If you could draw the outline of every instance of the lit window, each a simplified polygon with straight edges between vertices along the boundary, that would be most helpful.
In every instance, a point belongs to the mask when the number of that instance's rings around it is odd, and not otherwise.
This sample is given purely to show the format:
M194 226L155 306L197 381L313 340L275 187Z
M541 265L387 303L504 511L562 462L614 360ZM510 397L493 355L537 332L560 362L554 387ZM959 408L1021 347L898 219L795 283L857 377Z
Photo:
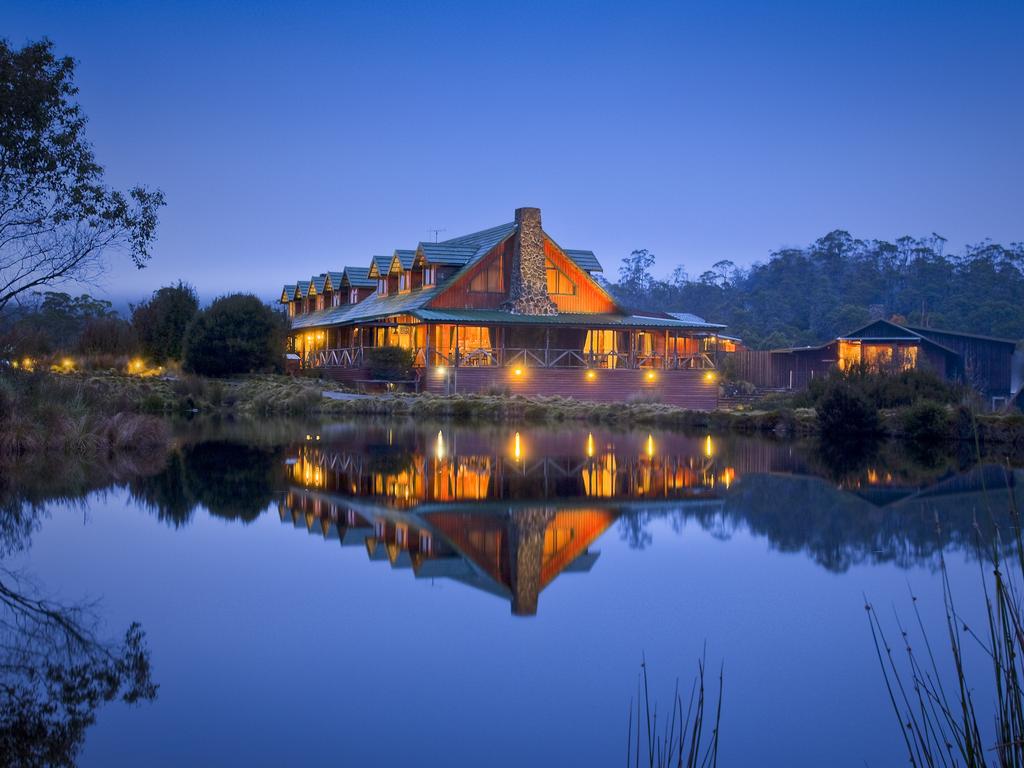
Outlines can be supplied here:
M547 283L547 290L550 295L575 295L576 291L576 287L574 283L549 260L546 261Z
M493 262L484 269L480 271L472 278L469 288L470 292L487 293L504 293L502 259L499 255Z

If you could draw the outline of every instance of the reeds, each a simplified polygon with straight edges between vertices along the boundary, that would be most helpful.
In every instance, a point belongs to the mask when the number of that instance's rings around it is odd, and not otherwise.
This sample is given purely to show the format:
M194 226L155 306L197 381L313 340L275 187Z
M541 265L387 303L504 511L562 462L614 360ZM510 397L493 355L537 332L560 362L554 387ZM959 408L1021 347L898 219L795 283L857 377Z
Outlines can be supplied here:
M723 689L723 673L720 668L718 679L718 694L712 718L707 721L705 712L708 702L705 686L706 656L702 655L698 662L698 670L685 705L676 680L670 717L667 723L663 722L659 733L657 703L652 710L646 659L642 660L635 710L631 699L627 721L626 766L638 768L643 763L650 768L713 768L717 766ZM634 713L635 717L635 744L634 739Z
M865 599L865 606L888 697L902 733L910 765L920 768L957 766L1018 768L1024 765L1024 613L1022 606L1024 575L1024 548L1018 507L1011 487L1009 496L1010 522L1006 529L997 528L987 543L975 521L981 587L985 605L983 626L974 626L956 608L945 558L939 557L948 657L940 659L923 623L916 596L911 595L917 636L921 642L919 650L900 618L896 619L905 658L900 663L874 606ZM977 683L968 673L977 657L985 661L992 671L991 721L984 715L989 705L976 692ZM986 510L994 525L993 509Z

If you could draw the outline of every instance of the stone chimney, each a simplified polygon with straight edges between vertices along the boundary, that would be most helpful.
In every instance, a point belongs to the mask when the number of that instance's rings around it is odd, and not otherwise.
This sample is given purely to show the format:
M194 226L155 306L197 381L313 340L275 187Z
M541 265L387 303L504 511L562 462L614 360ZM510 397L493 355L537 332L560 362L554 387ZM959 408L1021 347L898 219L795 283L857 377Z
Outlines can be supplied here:
M541 213L539 208L520 208L515 211L516 230L513 254L509 300L501 307L515 314L530 315L554 315L559 312L547 292L547 279L545 263L544 238L541 226Z
M555 508L530 508L509 512L508 540L510 567L510 585L512 593L512 614L518 616L531 616L536 614L541 583L545 531L555 517Z

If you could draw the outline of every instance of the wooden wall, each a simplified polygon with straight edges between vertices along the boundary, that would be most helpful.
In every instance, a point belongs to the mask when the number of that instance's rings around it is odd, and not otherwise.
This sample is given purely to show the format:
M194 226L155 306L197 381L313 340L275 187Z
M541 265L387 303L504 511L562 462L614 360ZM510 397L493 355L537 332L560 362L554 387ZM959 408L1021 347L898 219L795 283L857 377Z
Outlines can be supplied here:
M1010 394L1012 367L1012 359L1015 347L1012 343L936 331L929 329L914 329L919 333L929 339L958 353L961 359L962 373L970 384L979 387L984 394L1006 396Z
M496 309L508 299L515 239L510 237L498 245L475 265L460 275L456 283L445 290L430 302L430 308L479 309ZM561 313L608 313L618 311L612 299L596 285L591 277L570 259L549 239L544 239L545 256L576 285L576 295L551 295L552 299ZM503 275L504 291L500 293L470 292L469 287L474 277L489 266L499 255L503 260Z
M588 274L582 270L570 259L549 239L545 237L544 244L546 257L576 285L576 295L552 295L551 297L560 312L569 313L610 313L618 310L609 296L599 289Z
M473 393L491 390L506 390L512 394L553 396L558 395L594 402L626 402L634 395L657 397L663 403L699 410L712 410L717 407L718 393L717 381L706 381L705 371L695 370L666 371L657 370L653 382L647 379L648 371L641 369L604 369L596 371L595 380L586 379L586 369L558 369L524 368L521 376L514 376L514 368L496 367L446 369L446 375L455 379L454 390L460 393ZM444 376L435 369L431 369L424 374L420 390L445 395L446 389Z
M773 367L773 353L769 351L753 350L741 350L723 355L727 365L731 366L734 378L745 381L762 388L773 388L779 386L776 382Z

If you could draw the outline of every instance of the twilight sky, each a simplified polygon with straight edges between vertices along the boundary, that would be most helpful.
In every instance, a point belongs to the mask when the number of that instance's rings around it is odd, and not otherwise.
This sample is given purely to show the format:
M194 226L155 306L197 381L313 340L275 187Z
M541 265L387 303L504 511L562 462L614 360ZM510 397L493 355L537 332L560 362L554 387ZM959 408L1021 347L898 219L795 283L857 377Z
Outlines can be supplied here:
M837 227L860 237L943 234L953 248L988 237L1005 242L1024 240L1024 3L1019 2L628 2L265 2L173 3L4 0L0 33L15 45L46 36L79 61L78 78L91 139L112 183L123 187L138 182L163 189L167 197L153 262L139 273L119 258L103 286L111 298L135 300L180 276L206 296L246 289L270 298L287 282L431 239L430 227L445 228L442 239L509 221L516 206L540 206L546 230L565 247L594 249L612 278L620 259L635 247L653 250L660 275L680 264L693 276L722 258L746 265L785 245L803 245Z

